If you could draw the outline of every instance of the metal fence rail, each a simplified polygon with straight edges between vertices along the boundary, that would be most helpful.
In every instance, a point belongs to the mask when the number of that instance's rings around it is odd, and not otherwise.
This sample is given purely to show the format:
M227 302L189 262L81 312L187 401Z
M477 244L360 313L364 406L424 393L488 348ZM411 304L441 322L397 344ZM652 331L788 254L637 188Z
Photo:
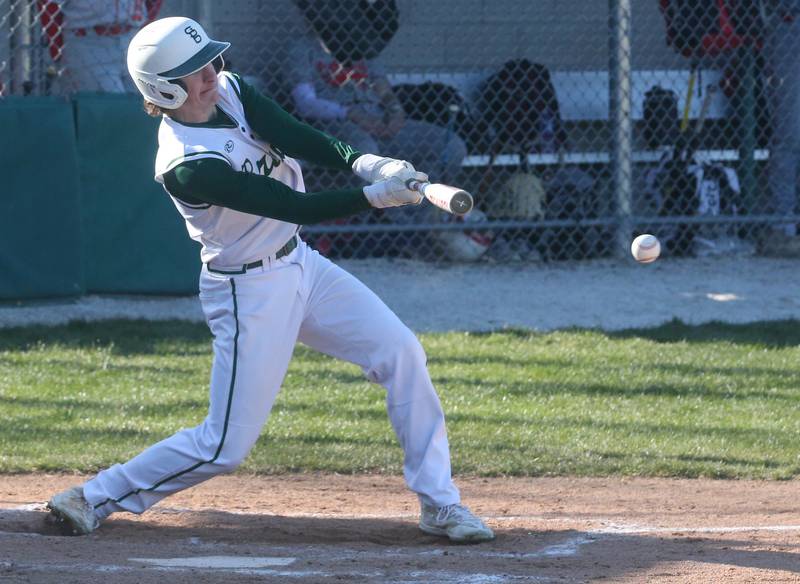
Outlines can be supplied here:
M447 216L430 205L371 212L347 221L305 227L304 234L324 253L336 257L396 256L449 261L555 261L624 255L633 236L647 230L659 236L666 255L798 254L797 174L800 78L793 60L800 46L800 1L759 0L689 3L672 0L611 0L605 5L587 0L569 3L523 0L444 0L432 4L415 0L293 0L208 2L127 0L113 3L90 0L63 2L0 0L0 95L68 94L77 90L133 91L124 71L124 47L138 28L151 17L183 14L199 19L215 37L231 41L229 66L296 115L364 151L408 159L437 181L459 185L475 194L476 210L464 217ZM306 171L309 190L356 185L357 178L308 166Z

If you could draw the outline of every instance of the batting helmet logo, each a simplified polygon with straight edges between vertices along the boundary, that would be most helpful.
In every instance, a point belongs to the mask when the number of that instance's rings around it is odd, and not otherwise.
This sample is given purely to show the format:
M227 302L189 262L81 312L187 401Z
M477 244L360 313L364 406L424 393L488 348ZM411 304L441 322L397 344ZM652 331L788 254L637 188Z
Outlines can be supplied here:
M184 30L185 34L189 36L199 45L202 41L202 37L196 29L188 25Z

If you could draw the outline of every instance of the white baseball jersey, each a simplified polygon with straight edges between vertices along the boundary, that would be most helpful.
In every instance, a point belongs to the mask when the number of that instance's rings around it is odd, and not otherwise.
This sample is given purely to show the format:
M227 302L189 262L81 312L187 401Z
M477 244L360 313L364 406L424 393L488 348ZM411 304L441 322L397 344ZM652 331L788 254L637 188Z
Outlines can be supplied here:
M238 125L234 128L222 128L199 124L183 124L164 115L158 133L159 147L155 168L155 179L163 184L163 175L183 162L207 158L215 158L227 162L233 169L268 176L285 184L294 190L304 192L305 188L299 163L258 137L247 122L240 96L240 89L234 76L226 72L218 74L220 100L217 105ZM169 194L185 221L190 237L202 244L201 258L204 263L212 263L218 267L234 267L268 257L281 248L298 231L298 225L210 204L191 205Z

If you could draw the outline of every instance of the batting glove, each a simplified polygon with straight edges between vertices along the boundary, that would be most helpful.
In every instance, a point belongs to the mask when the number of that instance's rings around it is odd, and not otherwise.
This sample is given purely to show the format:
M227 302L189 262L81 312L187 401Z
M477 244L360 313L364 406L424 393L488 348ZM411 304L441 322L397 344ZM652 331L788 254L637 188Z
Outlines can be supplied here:
M387 180L381 181L364 187L363 191L367 199L372 206L378 208L395 207L410 204L419 204L422 200L422 196L419 192L408 189L403 181L395 176Z
M354 173L361 178L371 183L374 183L392 178L398 178L404 183L409 180L413 180L421 182L426 182L428 178L427 174L416 171L412 164L407 161L367 154L363 154L356 159L352 166Z

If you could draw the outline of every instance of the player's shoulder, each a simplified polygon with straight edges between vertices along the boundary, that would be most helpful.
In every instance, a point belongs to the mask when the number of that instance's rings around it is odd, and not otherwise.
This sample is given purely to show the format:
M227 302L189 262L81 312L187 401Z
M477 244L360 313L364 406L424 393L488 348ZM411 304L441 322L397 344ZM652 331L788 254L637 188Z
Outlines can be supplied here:
M158 136L159 147L156 157L156 174L159 175L186 161L197 160L204 158L216 158L231 164L230 160L226 153L226 147L227 137L218 135L218 133L205 131L201 128L187 127L176 123L165 117L160 126Z

